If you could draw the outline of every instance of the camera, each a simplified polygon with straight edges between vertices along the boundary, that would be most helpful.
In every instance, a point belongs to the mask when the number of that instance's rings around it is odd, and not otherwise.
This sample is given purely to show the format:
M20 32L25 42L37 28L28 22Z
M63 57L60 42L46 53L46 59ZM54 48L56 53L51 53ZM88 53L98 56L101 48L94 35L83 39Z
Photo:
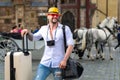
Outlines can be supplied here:
M54 46L55 44L55 40L51 40L47 41L47 46Z

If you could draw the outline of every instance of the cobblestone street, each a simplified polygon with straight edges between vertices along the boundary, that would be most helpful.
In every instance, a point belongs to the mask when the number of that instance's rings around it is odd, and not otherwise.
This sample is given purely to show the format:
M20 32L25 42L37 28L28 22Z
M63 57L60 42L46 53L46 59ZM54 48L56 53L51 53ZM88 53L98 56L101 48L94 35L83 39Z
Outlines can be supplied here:
M81 59L80 61L84 67L84 72L80 79L78 80L120 80L120 67L119 69L120 63L120 56L119 58L120 54L120 51L115 51L114 54L115 52L114 59L112 60L110 60L109 55L108 53L105 57L105 60L101 60L101 59L93 61L89 61L86 57L86 60L85 57L82 61Z
M115 51L111 51L114 53L113 57L114 55L114 59L112 60L110 60L109 55L108 47L106 47L105 52L106 53L108 54L105 54L105 60L98 59L98 60L95 59L94 61L90 60L86 57L87 53L87 51L86 51L84 56L83 59L80 60L79 59L77 55L74 55L74 53L72 53L71 57L73 57L79 60L80 62L83 66L84 67L84 71L82 76L78 79L74 79L77 80L120 80L120 67L119 69L120 63L120 56L119 58L120 54L120 48L119 48ZM33 78L33 80L36 72L36 70L40 60L33 60L32 62ZM0 80L4 80L4 64L2 61L0 64ZM49 80L53 80L52 75L51 75L46 79ZM92 52L95 53L94 49Z
M119 48L115 51L111 51L115 54L113 54L114 58L113 60L110 60L109 55L108 47L106 47L105 52L106 53L105 56L105 60L97 59L99 60L93 60L95 61L90 60L86 57L87 51L86 51L84 56L82 60L80 60L78 58L78 56L73 53L72 54L71 56L77 59L81 62L82 66L83 64L84 70L83 75L78 79L74 79L77 80L120 80L120 68L119 70L120 62L120 53ZM39 63L39 61L33 61L33 67L34 65L33 70L33 77L36 71L37 66ZM50 75L47 80L53 80L52 75ZM91 51L94 52L95 54L95 51Z

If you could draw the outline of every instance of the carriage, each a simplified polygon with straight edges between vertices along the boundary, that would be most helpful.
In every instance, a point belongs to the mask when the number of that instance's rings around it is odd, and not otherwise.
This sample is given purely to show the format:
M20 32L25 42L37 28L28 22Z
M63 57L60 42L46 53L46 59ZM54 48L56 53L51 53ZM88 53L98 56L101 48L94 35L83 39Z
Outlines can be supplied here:
M21 40L22 38L20 34L21 33L10 33L0 32L0 61L4 61L5 53L7 53L9 51L21 51L22 50L15 41L14 39L18 39Z

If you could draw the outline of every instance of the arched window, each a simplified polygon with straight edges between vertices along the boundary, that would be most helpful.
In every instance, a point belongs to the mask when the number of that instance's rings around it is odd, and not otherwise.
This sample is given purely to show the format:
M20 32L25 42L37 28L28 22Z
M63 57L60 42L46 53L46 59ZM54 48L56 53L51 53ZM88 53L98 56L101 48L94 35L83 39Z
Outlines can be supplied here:
M68 25L73 33L74 30L75 28L75 19L73 18L75 18L73 14L69 11L67 11L67 12L63 14L61 22L63 23L61 24Z

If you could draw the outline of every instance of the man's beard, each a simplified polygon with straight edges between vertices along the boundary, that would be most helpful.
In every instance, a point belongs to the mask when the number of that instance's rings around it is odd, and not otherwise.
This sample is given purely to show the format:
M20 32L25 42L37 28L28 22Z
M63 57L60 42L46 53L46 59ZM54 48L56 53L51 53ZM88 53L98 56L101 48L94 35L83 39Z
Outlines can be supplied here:
M58 22L58 19L55 19L57 20L52 19L52 23L55 24Z

